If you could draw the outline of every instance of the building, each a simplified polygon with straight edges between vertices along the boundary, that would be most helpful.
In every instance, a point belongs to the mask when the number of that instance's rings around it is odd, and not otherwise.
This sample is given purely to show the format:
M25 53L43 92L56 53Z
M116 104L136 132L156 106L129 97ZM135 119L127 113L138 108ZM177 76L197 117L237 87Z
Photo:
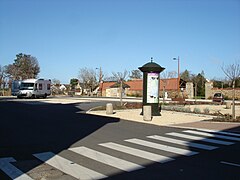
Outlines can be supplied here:
M170 79L160 79L160 83L159 94L162 98L164 93L167 97L173 98L179 96L177 82L178 84L178 78L172 78ZM143 94L143 80L141 79L136 79L124 82L123 93L127 96L141 97ZM109 97L119 97L119 91L120 93L119 87L120 87L118 83L114 82L102 82L100 86L100 89L102 96ZM181 96L189 98L193 98L193 84L191 83L187 83L181 79L180 84L180 92Z

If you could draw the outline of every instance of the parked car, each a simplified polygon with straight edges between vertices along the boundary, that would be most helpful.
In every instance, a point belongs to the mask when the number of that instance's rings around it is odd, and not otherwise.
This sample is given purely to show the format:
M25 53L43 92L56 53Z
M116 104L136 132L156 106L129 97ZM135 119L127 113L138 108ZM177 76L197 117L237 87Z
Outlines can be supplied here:
M213 97L213 102L218 102L222 104L224 101L224 97L222 93L215 93Z

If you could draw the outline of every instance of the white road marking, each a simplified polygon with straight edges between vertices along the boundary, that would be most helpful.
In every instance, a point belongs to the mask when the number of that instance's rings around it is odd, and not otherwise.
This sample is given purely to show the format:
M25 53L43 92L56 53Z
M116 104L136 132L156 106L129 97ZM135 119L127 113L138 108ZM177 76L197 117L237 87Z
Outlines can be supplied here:
M199 135L210 137L212 137L224 139L238 141L240 141L240 138L227 136L214 134L203 132L196 131L190 130L186 130L182 132L189 133Z
M51 152L45 152L43 153L33 154L35 157L61 171L65 173L78 179L97 179L106 178L107 176L82 166L77 164L62 157Z
M31 177L24 173L13 165L12 166L11 162L16 162L16 160L15 159L11 157L6 157L8 158L0 158L0 169L5 173L12 179L17 180L34 180Z
M204 129L197 129L195 130L203 131L207 132L220 134L227 135L237 136L240 137L240 134L236 133L229 132L223 131L210 130Z
M207 142L217 144L226 145L230 145L234 144L233 142L223 141L222 140L210 139L203 137L196 136L190 135L180 133L170 132L172 133L167 133L165 134L177 137L181 137L182 138L194 140Z
M168 157L156 154L141 150L133 148L118 144L111 142L107 142L109 143L105 143L99 144L99 145L112 149L129 154L139 157L147 159L153 161L163 163L168 162L174 160L173 158Z
M197 152L196 152L184 149L174 147L160 144L147 141L134 138L132 139L125 140L125 141L133 143L144 146L165 151L170 152L177 154L188 156L194 155L199 153Z
M198 143L191 142L187 141L179 140L171 138L155 135L151 135L153 136L146 136L149 138L158 140L167 142L172 143L173 143L186 146L198 148L208 150L212 150L217 148L219 147L214 146L206 145Z
M240 167L240 164L233 163L222 161L220 163L229 165L233 166Z
M86 147L82 147L84 146L80 147L72 148L68 149L76 153L89 158L100 162L111 166L128 172L135 170L144 168L143 166L127 161L122 159L111 156L110 155L99 152Z

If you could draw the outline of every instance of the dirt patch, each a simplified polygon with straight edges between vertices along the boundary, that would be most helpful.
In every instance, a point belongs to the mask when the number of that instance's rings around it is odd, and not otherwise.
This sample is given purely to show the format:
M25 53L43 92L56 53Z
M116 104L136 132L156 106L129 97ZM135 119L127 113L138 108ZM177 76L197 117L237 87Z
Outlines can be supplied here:
M232 116L230 115L231 111L231 109L226 109L226 105L210 104L187 104L189 105L176 104L172 103L174 104L160 105L163 110L188 113L193 114L208 115L213 116L215 116L207 121L220 122L240 122L240 116L236 116L238 117L236 119L232 119ZM142 103L131 102L127 102L122 106L119 104L113 104L113 109L116 110L138 109L142 109ZM102 107L97 107L91 110L97 111L101 111L106 110L106 106L100 106ZM240 106L236 106L236 111L237 113L240 108ZM240 115L240 114L236 114L239 115Z

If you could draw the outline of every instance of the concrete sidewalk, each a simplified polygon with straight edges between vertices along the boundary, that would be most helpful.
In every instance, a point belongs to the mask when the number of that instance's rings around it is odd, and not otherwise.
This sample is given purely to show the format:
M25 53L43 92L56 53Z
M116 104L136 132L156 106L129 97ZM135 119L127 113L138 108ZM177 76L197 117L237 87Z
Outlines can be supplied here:
M169 111L162 110L161 115L163 116L154 116L151 121L144 121L142 115L140 115L142 109L128 109L126 110L116 110L115 109L114 114L108 115L107 116L106 111L89 111L86 113L90 114L102 116L106 116L120 119L133 121L141 123L153 124L154 125L164 126L179 127L184 128L203 129L207 129L220 131L224 130L229 131L239 132L240 134L240 123L215 122L203 121L212 119L212 116L196 114L179 112Z

